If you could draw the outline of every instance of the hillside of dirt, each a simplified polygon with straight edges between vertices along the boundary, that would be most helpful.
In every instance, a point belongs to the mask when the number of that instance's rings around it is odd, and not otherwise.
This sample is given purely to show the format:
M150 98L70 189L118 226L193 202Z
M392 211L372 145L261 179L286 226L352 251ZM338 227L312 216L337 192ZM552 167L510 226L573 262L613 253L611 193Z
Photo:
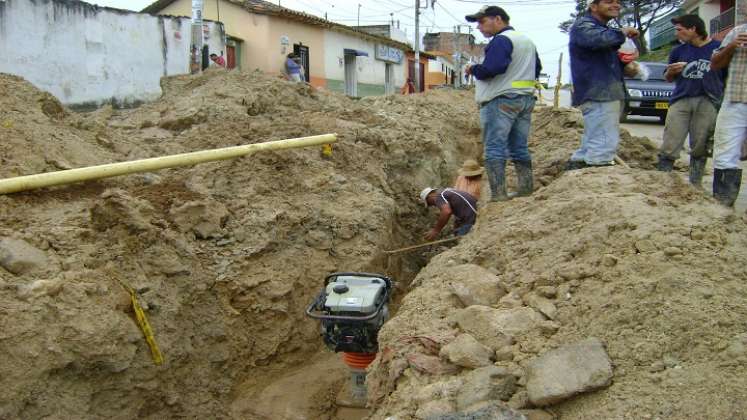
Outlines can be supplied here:
M375 408L373 419L465 419L472 418L529 419L743 419L747 410L747 267L747 224L741 216L716 204L705 192L692 188L682 176L643 170L653 168L653 150L648 142L631 143L627 134L620 154L633 168L618 167L587 169L561 174L553 171L574 146L574 112L554 113L554 122L547 122L552 113L546 110L537 114L532 149L548 182L531 197L485 206L472 233L456 246L434 257L418 275L396 315L380 331L381 355L369 371L370 402ZM590 372L587 378L572 377L579 372Z
M316 324L302 313L321 287L324 276L336 270L383 272L397 281L392 311L396 315L382 330L382 353L369 374L373 418L424 418L473 407L452 392L455 386L477 396L481 387L468 383L474 369L454 364L442 350L467 328L472 315L507 309L531 311L532 324L506 344L473 331L482 346L492 346L488 364L508 374L499 399L490 387L486 401L527 409L525 366L550 349L591 337L603 341L614 368L611 386L547 407L564 418L682 418L681 413L700 413L702 418L721 418L744 399L745 270L744 223L674 176L652 172L656 149L650 142L624 133L619 155L633 168L601 168L564 174L561 168L580 137L581 121L578 111L537 109L530 141L538 189L533 197L484 207L474 233L453 249L386 257L383 250L419 243L435 217L416 200L422 187L448 185L463 160L482 156L476 108L469 92L437 91L422 95L353 99L260 74L216 71L163 79L163 98L132 110L101 109L87 114L74 113L21 79L0 74L0 140L1 177L334 132L340 136L330 159L315 148L268 152L240 159L0 196L0 415L0 419L75 418L348 419L334 407L334 396L348 376L338 357L323 349ZM155 365L122 284L135 289L165 360ZM469 278L490 289L470 289Z
M0 418L261 418L254 403L230 405L241 398L251 400L252 386L262 388L278 371L299 366L322 348L315 323L303 317L303 310L322 285L324 275L336 270L384 271L404 280L413 278L421 262L385 259L380 251L415 242L425 233L428 215L416 199L421 187L449 178L463 159L479 152L477 118L467 94L436 93L421 97L398 97L355 100L258 74L214 71L202 75L163 79L163 99L132 110L101 109L91 114L75 114L19 78L0 74L1 91L11 93L0 97L0 176L7 177L88 165L333 132L341 136L330 159L324 159L317 148L264 153L247 158L10 195L0 197L0 352L5 356L0 363ZM136 289L166 362L157 367L130 310L129 297L118 281Z

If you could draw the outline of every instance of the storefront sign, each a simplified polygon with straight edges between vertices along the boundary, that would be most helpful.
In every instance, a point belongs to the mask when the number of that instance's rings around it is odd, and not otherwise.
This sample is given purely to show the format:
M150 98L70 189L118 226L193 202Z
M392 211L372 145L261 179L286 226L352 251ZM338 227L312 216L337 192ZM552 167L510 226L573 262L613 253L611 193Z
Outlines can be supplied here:
M375 58L379 60L395 63L401 63L403 59L404 55L403 51L399 49L388 46L389 45L378 44L376 50Z

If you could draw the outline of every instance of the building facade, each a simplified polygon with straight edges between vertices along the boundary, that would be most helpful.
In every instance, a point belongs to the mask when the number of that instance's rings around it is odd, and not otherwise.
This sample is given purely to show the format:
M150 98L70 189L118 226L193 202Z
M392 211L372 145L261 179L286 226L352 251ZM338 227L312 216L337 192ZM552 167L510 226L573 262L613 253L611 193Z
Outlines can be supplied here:
M94 108L108 102L116 106L132 106L142 102L157 99L161 94L160 79L164 76L188 74L190 70L190 45L191 19L168 17L154 17L147 14L102 7L74 0L0 0L0 72L21 76L39 88L48 91L69 107ZM205 22L203 32L208 51L224 50L224 35L222 25L215 22Z
M408 63L405 53L410 49L408 45L383 36L370 33L260 0L205 0L203 16L207 19L220 20L224 25L229 45L233 44L237 57L237 67L244 69L258 69L267 73L283 73L287 54L295 52L301 56L308 80L313 86L341 92L354 97L395 93L404 84L408 75ZM191 0L159 0L145 8L144 12L161 15L191 16Z
M747 23L747 0L686 0L682 6L686 13L699 15L706 23L706 27L714 38L720 40L736 25L743 23Z

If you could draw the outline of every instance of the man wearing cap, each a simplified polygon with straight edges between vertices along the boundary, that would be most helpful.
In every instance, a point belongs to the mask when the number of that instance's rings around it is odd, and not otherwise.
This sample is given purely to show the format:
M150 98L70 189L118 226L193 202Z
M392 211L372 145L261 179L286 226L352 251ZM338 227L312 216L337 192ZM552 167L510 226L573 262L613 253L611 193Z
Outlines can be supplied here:
M459 236L465 235L470 231L476 220L477 214L477 200L469 193L448 188L443 189L425 188L420 195L421 200L424 202L426 207L430 206L434 206L438 208L440 212L435 226L426 234L425 239L431 241L437 237L446 225L453 213L455 218L454 227L454 235Z
M518 179L518 196L531 195L533 188L532 165L527 143L531 120L531 114L535 104L534 92L537 79L541 70L541 64L534 43L527 37L515 31L509 24L509 17L505 10L496 6L485 6L476 13L465 17L468 22L479 22L477 27L484 36L492 38L485 51L485 58L482 64L469 65L464 71L475 78L475 96L480 109L485 155L485 161L491 192L491 201L504 201L508 199L505 181L505 171L506 163L509 159L514 163Z
M580 169L589 166L609 166L613 162L619 142L619 122L621 107L621 101L625 99L625 88L623 78L623 68L627 63L618 56L618 49L626 42L626 37L635 38L639 34L636 29L626 27L619 29L607 27L608 23L619 16L621 7L620 0L593 0L587 12L576 20L571 28L569 46L573 86L572 105L580 108L584 119L584 131L579 149L574 152L566 166L566 170ZM631 61L635 59L635 55L624 55L624 60Z

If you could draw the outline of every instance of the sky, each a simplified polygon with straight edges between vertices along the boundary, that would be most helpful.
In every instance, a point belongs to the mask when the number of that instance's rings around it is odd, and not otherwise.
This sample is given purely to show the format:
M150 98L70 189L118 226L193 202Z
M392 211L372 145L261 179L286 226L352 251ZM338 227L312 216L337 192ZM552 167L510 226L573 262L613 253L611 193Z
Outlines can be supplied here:
M551 75L554 84L558 69L559 53L564 52L563 80L567 82L569 74L567 46L568 37L558 29L558 23L569 18L569 14L574 11L575 0L505 0L493 2L482 0L436 0L432 8L429 0L421 0L421 10L420 25L421 37L426 32L452 32L455 25L463 25L460 30L467 33L469 25L478 42L486 42L485 38L476 30L475 24L470 24L464 20L464 16L475 12L485 5L493 4L502 6L509 15L511 25L518 31L528 36L535 42L543 64L543 72ZM414 18L415 0L280 0L281 6L322 17L327 13L328 19L343 24L355 26L360 18L360 25L385 24L392 19L400 22L400 29L405 30L409 38L415 38ZM104 6L140 11L154 0L86 0L90 2ZM275 3L279 0L270 0ZM360 4L360 17L358 14Z

